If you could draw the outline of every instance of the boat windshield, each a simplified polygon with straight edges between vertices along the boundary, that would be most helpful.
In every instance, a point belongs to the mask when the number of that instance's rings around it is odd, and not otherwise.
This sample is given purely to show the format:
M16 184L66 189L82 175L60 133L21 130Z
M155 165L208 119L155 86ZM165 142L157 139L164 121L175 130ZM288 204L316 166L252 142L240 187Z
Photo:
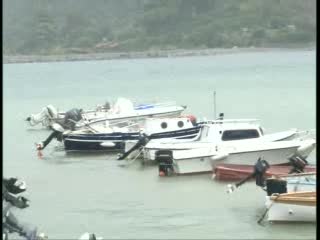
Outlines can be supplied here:
M255 129L242 129L240 130L227 130L223 132L222 137L222 141L243 140L244 139L258 138L259 136L259 132Z

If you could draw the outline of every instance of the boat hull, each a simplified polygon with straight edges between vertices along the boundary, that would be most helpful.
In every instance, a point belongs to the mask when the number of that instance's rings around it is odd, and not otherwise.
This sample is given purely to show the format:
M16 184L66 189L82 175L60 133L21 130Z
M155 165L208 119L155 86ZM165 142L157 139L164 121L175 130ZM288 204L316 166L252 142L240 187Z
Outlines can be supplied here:
M173 154L174 170L177 174L205 173L211 173L216 166L223 161L223 163L234 163L248 165L254 165L259 158L261 157L267 160L271 164L283 164L288 162L288 157L295 153L297 147L286 147L288 148L269 149L257 151L245 152L240 152L228 154L222 155L224 154L217 155L211 154L199 156L188 158L189 153L187 152L191 150L185 150L183 154L185 157L181 156L182 154L177 159ZM197 149L198 152L201 152L201 149Z
M254 166L252 165L229 164L228 164L219 164L214 168L213 172L213 176L216 180L229 181L234 181L241 180L247 177L251 174L252 174L254 170ZM288 174L292 168L292 166L287 164L285 165L271 165L269 169L266 171L265 175L266 177L270 177L273 175L279 175ZM304 168L304 172L316 172L316 167L314 166L307 166Z
M119 132L117 133L113 133L91 134L69 134L65 135L63 140L64 144L65 150L70 151L75 151L106 150L104 151L114 150L123 151L125 147L125 142L128 141L135 143L138 141L140 134L139 132L129 133L123 133ZM171 139L169 138L185 139L192 138L197 135L200 130L200 127L193 127L195 128L182 129L180 130L164 132L151 134L150 137L152 139Z
M269 208L268 215L268 221L275 222L315 222L316 220L316 206L308 206L291 204L274 202L275 201L271 200L269 196L267 197L266 198L266 207Z

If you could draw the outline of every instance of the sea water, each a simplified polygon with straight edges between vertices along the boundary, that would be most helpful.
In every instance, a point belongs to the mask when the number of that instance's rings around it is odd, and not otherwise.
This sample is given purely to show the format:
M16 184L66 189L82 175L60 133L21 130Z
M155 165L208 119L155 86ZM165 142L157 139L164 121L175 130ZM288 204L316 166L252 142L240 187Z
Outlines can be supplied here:
M263 226L256 223L264 211L265 193L252 182L245 184L231 194L226 193L227 183L212 180L210 174L180 177L162 178L158 176L157 166L143 166L138 162L125 167L120 165L115 154L67 154L57 148L58 143L54 140L43 152L43 159L38 159L34 144L43 140L51 133L40 126L31 128L24 119L30 114L39 112L45 105L52 104L62 111L76 107L85 109L92 108L107 101L115 102L118 97L125 97L139 103L174 101L178 104L187 105L186 114L193 114L200 120L214 118L214 102L213 93L216 92L216 115L222 111L226 118L259 118L267 133L296 128L304 130L315 129L316 123L316 58L314 50L290 50L286 51L271 51L192 57L70 62L11 64L4 65L3 86L3 157L4 177L18 177L26 180L28 188L26 195L31 201L29 208L15 211L16 215L23 221L37 226L39 230L47 233L50 239L75 239L85 232L91 232L108 239L118 238L135 239L189 239L314 239L316 232L316 224L270 224L265 221ZM310 163L315 163L315 152L308 159Z

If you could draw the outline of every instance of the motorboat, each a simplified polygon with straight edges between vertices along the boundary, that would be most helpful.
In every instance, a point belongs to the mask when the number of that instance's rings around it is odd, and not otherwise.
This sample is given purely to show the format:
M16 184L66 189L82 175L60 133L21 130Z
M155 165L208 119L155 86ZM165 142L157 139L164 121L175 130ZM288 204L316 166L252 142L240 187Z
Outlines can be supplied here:
M292 174L269 178L266 181L266 189L267 195L265 199L265 204L267 211L268 221L273 222L316 222L316 173L300 173L298 174Z
M278 194L277 193L266 197L266 206L268 210L268 221L273 222L316 222L316 208L317 202L316 195L316 191L302 191L294 192Z
M232 149L234 145L237 145L241 142L250 140L254 141L259 140L266 142L270 142L290 140L296 138L301 132L296 129L292 129L284 131L269 134L265 134L263 129L260 124L258 119L220 119L218 120L201 122L196 125L201 126L201 133L192 139L178 141L174 140L169 141L163 140L155 140L149 141L144 147L143 154L144 160L155 160L155 153L160 150L172 150L176 151L181 150L189 150L203 148L209 149L214 148L218 145L222 145L227 146ZM126 150L130 149L133 144L129 142L126 142Z
M210 147L187 149L158 150L155 154L155 159L159 166L159 172L164 172L166 175L170 173L181 174L210 173L219 164L223 163L230 164L253 165L258 158L268 159L269 165L284 164L288 163L290 158L297 155L307 158L307 157L315 147L315 139L307 139L305 140L294 140L270 142L259 140L243 140L233 144L232 145L223 143Z
M41 124L46 127L50 127L54 123L58 123L65 128L74 130L90 124L91 125L104 124L105 121L112 123L129 120L137 121L138 120L142 120L149 117L176 117L181 115L182 111L184 111L186 107L177 105L173 102L170 102L143 104L134 105L130 100L123 98L118 98L115 104L111 105L107 102L106 104L98 106L94 109L90 110L86 110L75 108L65 112L58 111L54 106L50 105L43 108L42 111L36 114L32 114L26 119L31 126Z
M96 151L101 150L113 150L120 151L124 149L124 142L129 140L137 142L145 135L149 139L184 139L193 138L199 134L200 130L200 126L195 126L189 117L181 117L177 118L147 118L143 122L126 121L111 124L109 121L105 121L104 125L89 125L85 128L73 131L68 130L66 131L60 126L55 126L55 129L49 137L38 145L38 149L44 149L53 138L56 138L64 144L64 149L67 151L88 151L92 150Z

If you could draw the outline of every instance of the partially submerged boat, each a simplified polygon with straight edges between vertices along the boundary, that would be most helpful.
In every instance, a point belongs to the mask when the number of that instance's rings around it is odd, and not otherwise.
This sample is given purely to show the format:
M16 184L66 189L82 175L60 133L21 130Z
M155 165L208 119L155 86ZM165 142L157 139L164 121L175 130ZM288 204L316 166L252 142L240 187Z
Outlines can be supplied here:
M130 100L123 98L119 98L113 106L108 103L102 106L98 106L94 109L90 110L72 109L67 112L61 112L51 105L44 107L40 113L32 114L26 119L31 126L41 124L46 127L50 127L54 123L58 123L65 128L72 129L78 129L89 124L104 124L105 121L112 123L131 120L135 121L151 117L178 117L186 107L177 105L173 102L168 102L149 104L142 104L134 105ZM70 116L70 112L76 113L76 117ZM69 124L70 122L74 124Z
M228 164L219 164L214 168L212 177L216 180L229 181L235 181L243 179L250 175L254 172L254 165ZM316 165L308 165L307 160L303 159L298 156L289 159L290 163L286 164L274 165L270 165L270 166L265 173L265 177L278 176L283 176L287 174L294 173L304 172L305 173L311 173L316 172Z
M179 118L149 118L139 122L127 121L114 124L107 122L103 125L96 125L92 126L90 125L82 129L74 131L64 131L61 127L57 126L55 131L44 141L38 144L38 149L44 149L53 138L57 138L57 140L63 142L65 151L100 151L98 150L108 151L113 150L120 151L124 149L124 142L130 140L137 142L145 136L149 139L184 139L193 138L200 133L200 126L194 126L193 122L187 117L181 117Z

